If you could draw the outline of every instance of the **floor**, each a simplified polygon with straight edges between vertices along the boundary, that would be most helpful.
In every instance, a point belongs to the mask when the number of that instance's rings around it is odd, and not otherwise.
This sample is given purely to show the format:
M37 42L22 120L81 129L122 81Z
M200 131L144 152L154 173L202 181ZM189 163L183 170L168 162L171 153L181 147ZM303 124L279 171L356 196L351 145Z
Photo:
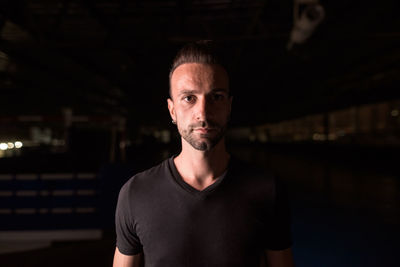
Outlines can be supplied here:
M358 164L343 164L330 158L292 150L274 148L270 149L241 147L236 147L234 153L254 162L262 163L272 169L288 184L292 206L294 243L293 248L296 266L301 267L332 267L343 266L362 267L389 267L400 266L398 254L400 247L400 180L396 165L391 170L382 172L370 166L354 167ZM112 232L107 232L101 240L91 241L57 242L48 247L21 252L0 254L0 265L6 267L33 266L111 266L114 249L114 237Z

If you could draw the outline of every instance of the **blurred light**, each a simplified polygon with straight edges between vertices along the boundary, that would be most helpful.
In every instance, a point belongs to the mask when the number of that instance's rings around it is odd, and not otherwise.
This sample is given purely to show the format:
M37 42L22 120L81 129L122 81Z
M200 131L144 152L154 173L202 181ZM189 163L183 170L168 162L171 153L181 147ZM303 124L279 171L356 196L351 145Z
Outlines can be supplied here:
M337 133L338 136L342 137L346 135L345 131L341 130L340 129Z
M0 150L7 150L8 149L8 145L5 143L0 143Z
M63 146L65 145L65 141L61 139L53 139L51 142L52 145L55 146Z
M16 141L15 144L15 148L21 148L23 145L23 143L19 141Z
M161 135L159 131L155 131L153 134L154 137L158 139L160 136Z
M10 149L14 148L14 143L10 142L7 143L8 149Z
M249 136L249 140L252 142L254 142L256 140L256 136L254 134L250 134Z
M164 143L169 143L171 139L170 132L168 130L165 130L161 131L161 141Z
M399 110L395 109L391 111L391 116L396 117L399 115Z
M0 52L0 72L3 72L7 70L9 63L9 59L6 53L5 53L1 51Z
M26 31L23 28L7 19L2 26L2 30L0 34L0 38L4 40L11 41L26 41L32 39L32 36Z
M336 140L337 138L337 136L335 133L331 133L329 134L328 135L328 140ZM342 135L339 133L338 135L340 136L344 136L344 134Z
M325 134L315 133L314 133L312 138L313 138L314 141L324 141L326 140L326 136Z

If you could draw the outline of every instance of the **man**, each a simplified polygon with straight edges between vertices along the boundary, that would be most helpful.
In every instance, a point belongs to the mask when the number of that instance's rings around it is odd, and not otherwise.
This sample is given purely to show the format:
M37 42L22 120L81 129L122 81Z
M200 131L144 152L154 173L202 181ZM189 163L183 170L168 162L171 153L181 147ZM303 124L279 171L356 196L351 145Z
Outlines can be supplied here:
M195 267L267 266L272 267L293 267L290 232L289 213L282 189L273 176L260 171L232 157L226 150L224 137L231 110L232 98L230 94L228 74L210 41L201 41L196 43L187 45L177 54L170 73L170 97L167 101L172 121L176 125L181 136L182 149L179 155L169 158L157 166L134 176L122 187L119 197L116 214L117 247L114 258L114 267L130 266Z

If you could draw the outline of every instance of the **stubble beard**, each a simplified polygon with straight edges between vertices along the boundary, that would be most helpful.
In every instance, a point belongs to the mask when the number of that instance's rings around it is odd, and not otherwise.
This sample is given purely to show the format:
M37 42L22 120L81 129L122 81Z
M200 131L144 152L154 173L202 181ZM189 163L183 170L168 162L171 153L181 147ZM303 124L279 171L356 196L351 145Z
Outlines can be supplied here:
M200 122L200 123L188 125L187 129L178 129L179 132L182 138L187 142L194 148L201 151L209 151L215 147L221 140L225 136L227 125L218 125L214 123L204 122ZM213 129L210 133L200 134L199 133L200 137L195 136L197 135L193 130L198 127L209 127Z

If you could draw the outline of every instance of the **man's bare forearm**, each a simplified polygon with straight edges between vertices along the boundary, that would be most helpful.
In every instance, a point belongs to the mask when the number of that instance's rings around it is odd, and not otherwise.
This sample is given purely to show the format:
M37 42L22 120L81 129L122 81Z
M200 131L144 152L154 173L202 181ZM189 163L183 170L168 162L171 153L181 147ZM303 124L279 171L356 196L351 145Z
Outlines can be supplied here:
M262 262L260 267L295 267L291 248L287 248L289 249L279 250L266 250L265 255L266 253L266 259L264 263Z

